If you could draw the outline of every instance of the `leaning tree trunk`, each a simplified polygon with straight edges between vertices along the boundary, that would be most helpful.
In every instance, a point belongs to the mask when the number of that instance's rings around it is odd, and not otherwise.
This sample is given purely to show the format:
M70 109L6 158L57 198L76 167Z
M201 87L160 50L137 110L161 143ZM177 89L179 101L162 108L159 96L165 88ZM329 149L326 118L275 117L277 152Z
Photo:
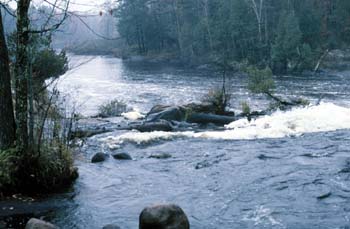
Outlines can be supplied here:
M30 3L30 0L19 0L17 6L17 39L16 62L15 70L16 78L16 116L17 126L16 131L17 139L16 144L20 152L24 153L28 151L28 85L28 52L27 48L29 43L29 36L28 32L29 28L29 24L28 11Z
M13 105L11 89L11 81L9 65L9 59L7 47L4 32L1 10L0 11L0 149L7 149L14 145L15 137L15 122L13 110Z

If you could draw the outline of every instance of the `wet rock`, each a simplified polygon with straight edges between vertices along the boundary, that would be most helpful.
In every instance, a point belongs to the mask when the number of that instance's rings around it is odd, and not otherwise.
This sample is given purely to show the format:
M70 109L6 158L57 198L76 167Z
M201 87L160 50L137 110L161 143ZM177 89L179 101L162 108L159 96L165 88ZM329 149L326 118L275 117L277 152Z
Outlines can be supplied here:
M206 168L211 166L212 164L207 161L203 161L203 162L198 163L195 167L196 170Z
M113 224L109 224L105 226L101 229L122 229L118 226Z
M322 200L327 198L331 196L333 194L330 192L326 192L328 193L325 193L321 195L320 194L317 198L318 200Z
M147 114L146 119L149 122L153 122L161 120L172 121L185 121L187 116L187 109L181 106L164 106L158 105L154 107L153 107L149 113Z
M182 209L176 205L170 204L168 205L158 205L146 208L141 212L139 220L139 228L142 229L189 229L190 227L188 219L186 215Z
M182 122L185 121L191 123L205 124L209 123L213 123L219 125L228 124L236 120L233 113L227 113L229 114L233 114L233 116L227 115L221 115L211 114L215 111L215 107L207 104L198 104L193 103L183 106L164 106L160 105L154 106L146 116L146 122L157 122L161 120Z
M162 131L172 131L173 129L172 125L168 121L160 120L161 121L154 122L150 122L144 123L140 125L138 125L130 126L130 129L134 129L139 131L142 132Z
M97 163L105 161L109 156L108 154L102 153L98 153L94 155L91 160L92 163Z
M345 168L343 169L342 169L338 172L341 173L350 173L350 168Z
M112 155L113 157L114 158L118 160L132 160L132 157L127 153L117 153Z
M172 157L172 155L167 153L162 153L158 154L153 154L150 156L149 157L149 158L160 159L167 159Z
M346 162L346 164L344 168L339 171L339 173L350 173L350 160L349 158Z
M219 155L215 157L217 158L215 159L209 160L205 160L196 164L195 169L198 169L196 170L207 168L219 163L223 160L226 160L221 158L225 155Z
M33 218L29 220L25 227L25 229L58 229L58 227L56 227L56 226L52 224L38 219Z
M280 159L278 157L268 156L264 154L260 154L257 158L261 160L276 159Z

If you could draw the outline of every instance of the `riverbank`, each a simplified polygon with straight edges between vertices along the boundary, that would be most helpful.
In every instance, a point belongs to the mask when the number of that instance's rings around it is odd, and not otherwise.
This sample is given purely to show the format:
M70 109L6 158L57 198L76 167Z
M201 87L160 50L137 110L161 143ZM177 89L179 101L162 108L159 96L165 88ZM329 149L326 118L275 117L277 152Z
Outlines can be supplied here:
M110 42L110 45L98 40L91 43L85 43L75 47L71 47L67 50L77 55L105 55L120 58L128 64L149 64L154 65L158 64L176 67L179 68L188 68L201 70L222 71L223 69L222 63L216 58L212 56L204 56L193 59L184 59L177 52L150 53L146 55L139 55L123 49L120 44L116 45L115 43ZM298 72L294 74L303 75L314 74L313 70L317 70L318 73L326 74L350 69L350 49L346 48L326 51L321 58L313 61L315 62L311 69L305 70L302 73ZM228 71L240 72L248 63L243 62L231 61L226 67Z

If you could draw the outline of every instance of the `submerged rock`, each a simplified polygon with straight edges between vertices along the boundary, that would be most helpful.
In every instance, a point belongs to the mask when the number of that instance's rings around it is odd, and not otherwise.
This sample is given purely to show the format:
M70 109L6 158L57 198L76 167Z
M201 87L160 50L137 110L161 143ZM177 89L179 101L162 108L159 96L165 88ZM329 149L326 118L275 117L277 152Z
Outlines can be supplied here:
M164 205L156 205L151 207L147 207L141 212L139 220L139 228L142 229L189 229L190 225L187 217L183 210L179 206L171 204Z
M331 196L332 194L330 191L329 192L322 194L318 196L317 197L318 200L322 200L327 198Z
M94 155L91 160L92 163L97 163L105 161L109 156L108 154L102 153L98 153Z
M59 228L54 225L50 223L34 218L33 218L31 219L30 219L26 225L25 229L57 229Z
M149 156L149 158L162 159L167 159L172 157L172 155L167 153L160 153L158 154L153 154Z
M132 157L127 153L117 153L112 155L113 157L114 158L118 160L132 160Z

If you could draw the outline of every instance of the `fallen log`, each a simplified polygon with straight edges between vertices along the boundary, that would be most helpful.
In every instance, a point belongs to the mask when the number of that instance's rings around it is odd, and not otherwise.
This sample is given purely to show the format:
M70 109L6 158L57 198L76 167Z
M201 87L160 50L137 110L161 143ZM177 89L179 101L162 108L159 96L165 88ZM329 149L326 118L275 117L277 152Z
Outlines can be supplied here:
M203 113L194 113L188 116L187 122L192 123L206 124L211 123L215 124L222 125L228 124L234 121L236 121L236 118L232 116L219 115Z
M162 121L152 122L146 122L146 123L129 126L128 129L133 130L131 129L137 130L141 132L145 132L160 131L172 131L173 129L172 124L171 126L170 122L164 121L160 120Z

